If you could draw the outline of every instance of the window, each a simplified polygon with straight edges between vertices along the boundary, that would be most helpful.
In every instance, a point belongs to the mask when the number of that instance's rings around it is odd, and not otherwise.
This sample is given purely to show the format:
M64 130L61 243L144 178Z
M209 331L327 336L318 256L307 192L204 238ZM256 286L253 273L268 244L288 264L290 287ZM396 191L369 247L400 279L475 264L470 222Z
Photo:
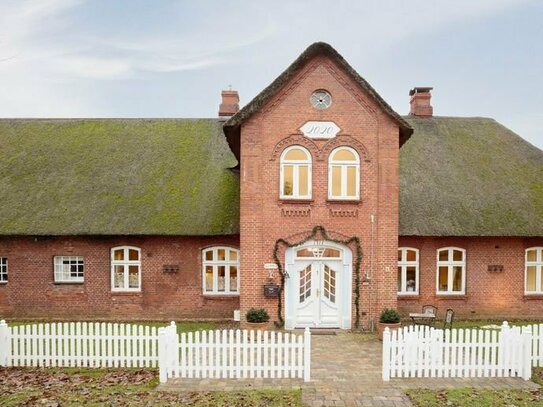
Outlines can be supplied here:
M111 248L111 257L112 291L141 291L141 252L139 248L126 246L124 247Z
M526 250L525 255L525 293L530 294L543 294L543 247L534 247Z
M306 149L300 146L292 146L285 149L281 155L280 164L280 199L311 199L311 155Z
M7 258L4 257L0 257L0 283L7 283L8 279L8 262Z
M397 272L398 284L398 295L419 295L419 250L417 249L404 247L398 249L398 268Z
M452 248L446 248L438 249L437 254L437 280L436 284L437 294L465 294L465 276L466 272L465 251L464 249L456 248L450 247Z
M204 294L239 295L239 250L228 247L213 247L203 250L203 290Z
M358 153L354 149L347 147L339 147L330 153L328 175L328 195L329 199L349 200L355 200L359 199L360 175L360 161Z
M54 256L54 281L57 282L82 283L84 280L84 262L83 257L77 256Z

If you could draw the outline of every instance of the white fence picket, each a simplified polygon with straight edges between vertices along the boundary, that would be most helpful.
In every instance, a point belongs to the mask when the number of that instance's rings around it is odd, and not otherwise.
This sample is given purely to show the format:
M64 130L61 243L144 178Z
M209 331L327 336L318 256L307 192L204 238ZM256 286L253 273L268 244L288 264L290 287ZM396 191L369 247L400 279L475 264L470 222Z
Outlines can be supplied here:
M158 344L158 336L155 327L151 328L129 324L91 323L84 322L56 323L43 323L10 327L4 322L0 322L0 366L78 367L102 367L123 366L130 367L157 366L158 358L157 348Z
M510 327L505 321L499 332L479 329L454 329L445 331L428 327L414 326L405 327L393 332L385 331L383 346L383 381L396 377L520 377L527 378L531 377L531 366L540 363L539 346L542 325L534 325L526 327Z

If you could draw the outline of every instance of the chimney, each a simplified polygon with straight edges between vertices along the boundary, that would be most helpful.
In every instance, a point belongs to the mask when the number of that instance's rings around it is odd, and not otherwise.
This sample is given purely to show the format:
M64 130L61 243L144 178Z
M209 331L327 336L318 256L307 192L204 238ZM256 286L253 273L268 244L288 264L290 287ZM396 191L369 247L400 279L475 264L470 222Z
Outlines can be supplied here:
M236 90L229 89L221 91L222 101L219 107L219 111L218 113L219 117L225 117L233 116L239 109L239 96Z
M433 114L433 108L431 105L431 93L432 87L415 87L409 91L409 95L411 96L410 101L410 115L418 116L423 117L431 117Z

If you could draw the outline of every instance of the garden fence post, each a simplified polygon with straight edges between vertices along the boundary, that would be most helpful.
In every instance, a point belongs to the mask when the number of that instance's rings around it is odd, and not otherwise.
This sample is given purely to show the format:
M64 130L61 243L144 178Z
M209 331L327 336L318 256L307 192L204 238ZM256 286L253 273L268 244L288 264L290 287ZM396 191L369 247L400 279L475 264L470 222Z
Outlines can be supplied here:
M5 320L1 320L0 323L0 366L8 366L10 361L11 353L11 339L10 330Z
M171 320L170 327L170 347L168 350L168 356L170 360L170 374L173 378L174 374L177 378L179 369L179 336L177 332L177 328L175 322Z
M382 381L390 381L390 361L389 357L390 353L390 337L391 335L389 327L385 327L383 334L382 367Z
M168 345L169 337L168 333L169 329L167 328L159 328L158 335L158 355L159 375L159 379L160 383L164 383L167 381L168 363Z
M304 382L309 382L310 380L311 358L311 335L310 331L308 327L306 327L304 333Z
M506 359L505 354L507 351L509 335L508 334L509 329L508 322L504 321L501 327L500 332L499 339L498 362L498 377L506 376L509 366L506 366Z
M522 378L525 380L530 380L532 373L532 332L530 326L522 327L522 332L521 336L522 340L522 347L523 351L522 358Z

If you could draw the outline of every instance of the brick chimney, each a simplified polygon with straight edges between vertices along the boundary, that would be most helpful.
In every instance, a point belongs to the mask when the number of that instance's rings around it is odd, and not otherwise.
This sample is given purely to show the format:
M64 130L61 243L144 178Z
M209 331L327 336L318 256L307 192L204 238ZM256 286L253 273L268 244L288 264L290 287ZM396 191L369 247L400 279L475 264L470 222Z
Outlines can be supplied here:
M221 93L222 101L219 107L219 111L218 113L219 117L232 116L239 111L239 96L237 90L223 90Z
M433 108L431 105L431 93L432 87L415 87L409 91L409 95L411 96L410 101L410 115L425 117L431 117L433 114Z

